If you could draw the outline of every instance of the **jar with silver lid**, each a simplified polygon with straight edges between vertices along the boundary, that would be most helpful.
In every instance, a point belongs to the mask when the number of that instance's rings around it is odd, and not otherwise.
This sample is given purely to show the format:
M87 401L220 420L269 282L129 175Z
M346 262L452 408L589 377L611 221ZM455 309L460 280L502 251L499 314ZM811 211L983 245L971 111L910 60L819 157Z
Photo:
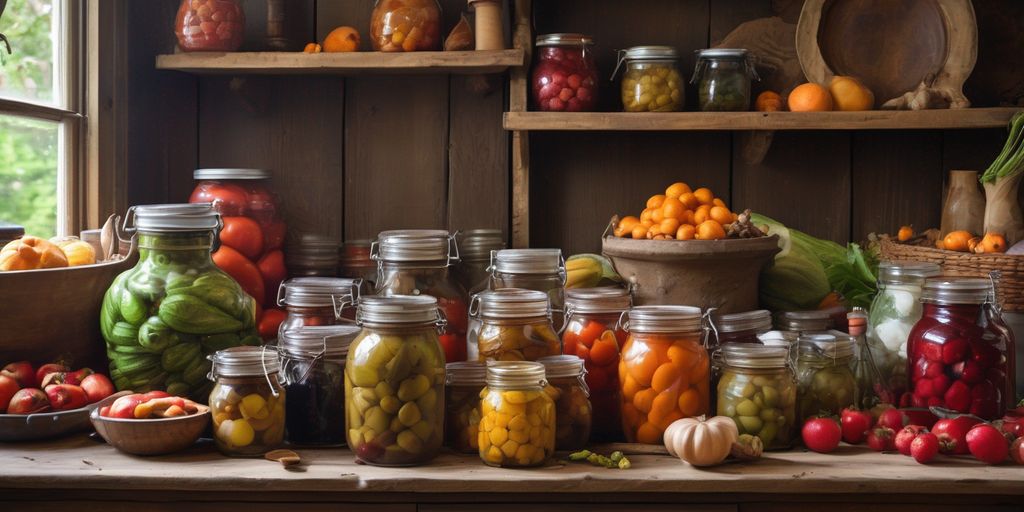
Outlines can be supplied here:
M219 351L208 357L213 364L208 378L215 383L208 399L213 420L214 441L219 450L227 456L259 456L281 445L284 439L285 423L286 393L281 384L279 354L271 348L265 347L235 347Z
M599 77L593 50L594 42L591 37L576 33L538 34L535 43L536 48L531 80L531 93L534 109L541 111L570 112L582 112L595 110L598 98L599 89L598 85Z
M563 321L564 297L564 288L566 276L565 264L560 249L506 249L492 252L491 263L491 289L518 288L545 292L549 298L555 327L561 328Z
M286 259L289 275L301 277L334 277L338 275L340 244L340 240L332 237L310 233L303 233L293 238L289 238L286 254Z
M700 111L749 111L751 106L750 93L752 80L760 80L750 60L746 49L715 48L697 51L697 63L690 83L697 85L697 91Z
M470 313L475 325L479 325L479 331L471 334L471 342L468 347L470 354L470 360L535 361L542 357L562 354L561 342L551 322L551 312L547 294L538 291L513 288L484 291L474 296L470 308Z
M554 401L544 390L547 386L545 379L545 368L541 363L524 361L488 361L487 367L486 387L482 393L480 431L478 435L479 455L485 464L500 467L530 467L543 465L554 453L555 447L556 414Z
M455 277L459 282L471 295L487 289L489 285L491 252L505 249L504 233L499 229L474 229L458 232L456 236L461 259L454 269Z
M808 332L820 332L829 330L833 327L833 323L830 313L826 311L821 311L811 310L809 311L791 311L781 312L776 315L775 322L775 327L782 331L794 332L798 334Z
M361 329L353 324L303 327L282 331L279 337L278 350L281 362L281 372L288 397L286 404L286 425L285 439L289 444L312 446L340 446L345 444L345 424L344 369L349 346Z
M796 436L796 423L797 385L787 349L783 347L772 347L743 343L734 343L721 346L721 376L717 385L717 414L730 417L734 420L740 433L753 435L760 438L766 449L784 449L792 446Z
M348 240L341 245L341 254L339 266L339 277L344 277L352 279L361 279L366 287L368 292L372 292L377 276L377 264L370 256L372 240Z
M856 382L851 365L855 352L855 341L848 336L840 337L830 334L803 334L799 340L799 356L797 360L797 378L798 382L799 418L801 422L818 415L839 415L843 409L853 405L856 395Z
M446 407L445 430L446 444L455 451L466 453L478 453L479 447L478 436L479 432L481 391L486 387L486 364L476 361L460 361L446 364L445 403Z
M359 296L362 283L360 279L318 277L291 278L281 283L277 293L277 305L285 309L288 315L279 328L279 338L284 331L306 326L336 325L354 320L354 308Z
M679 55L675 48L668 46L636 46L619 52L619 61L612 79L614 79L620 66L625 66L621 87L621 98L624 112L673 112L682 110L685 99L685 82L678 68Z
M750 343L761 344L757 336L772 330L772 320L771 313L765 309L745 312L718 315L713 318L714 332L716 333L717 343L720 346L730 343Z
M559 355L541 358L537 361L545 366L547 384L545 390L554 400L556 408L556 423L555 442L556 450L581 450L589 444L593 418L593 410L589 399L590 393L584 377L586 373L583 360L573 355Z

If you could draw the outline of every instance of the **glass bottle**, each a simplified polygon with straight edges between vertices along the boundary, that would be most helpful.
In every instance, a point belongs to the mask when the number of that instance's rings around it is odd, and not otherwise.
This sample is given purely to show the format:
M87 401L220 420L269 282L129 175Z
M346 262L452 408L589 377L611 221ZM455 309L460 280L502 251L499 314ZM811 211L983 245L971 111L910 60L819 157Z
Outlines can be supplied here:
M796 381L790 362L789 351L782 347L769 347L753 344L727 344L721 347L722 373L717 386L717 414L731 417L736 423L741 434L750 434L760 438L766 450L785 449L792 446L796 435L796 417L797 389Z
M213 364L208 378L215 383L209 397L209 403L213 420L213 435L216 446L223 454L231 456L259 456L281 445L284 438L286 415L286 393L281 384L279 359L276 351L267 347L233 347L217 352L208 358Z
M538 362L544 364L548 386L544 389L554 400L556 407L556 422L555 445L558 451L576 451L585 448L589 442L593 418L593 410L589 399L590 393L584 377L586 372L582 358L572 355L559 355L541 358Z
M514 361L522 360L535 361L542 357L562 354L561 342L551 322L551 312L547 295L539 291L514 288L486 291L474 296L469 312L475 324L480 326L478 332L470 334L469 359L483 361L491 360Z
M277 293L277 305L284 308L287 314L279 329L279 335L285 331L305 326L314 326L333 325L354 320L354 307L359 297L361 281L357 279L318 277L291 278L281 284Z
M574 33L537 35L535 57L531 80L532 101L535 109L541 111L572 112L591 111L595 109L599 90L599 77L593 50L594 42L591 37Z
M676 49L668 46L636 46L620 52L618 66L625 66L621 87L621 98L624 112L671 112L683 110L685 98L684 80L679 72L678 63L679 57Z
M717 48L697 51L697 64L690 83L697 84L700 111L749 111L751 106L750 93L752 80L759 80L754 67L749 61L747 49L733 49Z
M445 429L446 445L460 453L479 453L479 432L481 392L486 386L486 364L476 361L460 361L446 364L446 406Z
M479 454L485 464L498 467L531 467L543 465L554 453L555 445L556 412L554 402L548 393L543 391L546 386L544 365L536 362L520 361L492 361L487 363L487 387L482 391L480 431L478 435Z
M854 356L854 342L848 337L839 338L830 334L803 334L799 340L799 357L797 361L797 371L799 406L798 416L801 423L809 418L820 415L838 416L843 409L853 405L856 393L856 384L851 367L851 363Z
M855 359L853 365L853 372L856 383L854 406L862 410L869 410L881 403L895 404L897 396L891 390L879 371L873 349L867 342L866 331L868 316L864 308L856 307L848 314L849 335L855 339Z

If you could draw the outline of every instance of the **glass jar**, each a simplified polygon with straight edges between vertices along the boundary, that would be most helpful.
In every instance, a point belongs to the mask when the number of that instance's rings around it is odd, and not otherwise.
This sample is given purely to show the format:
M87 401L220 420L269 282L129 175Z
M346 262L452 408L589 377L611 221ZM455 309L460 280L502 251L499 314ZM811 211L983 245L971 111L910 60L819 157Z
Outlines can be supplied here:
M920 302L923 284L927 278L941 275L941 268L934 263L918 262L881 262L878 269L878 292L871 304L867 332L867 341L884 384L895 395L894 404L902 397L908 386L907 367L907 341L914 324L921 318L922 310Z
M278 348L284 386L288 396L285 409L286 423L285 439L289 444L304 446L341 446L345 444L345 424L344 369L349 346L361 329L353 325L320 326L300 327L283 331L280 336Z
M370 21L370 36L374 50L388 52L436 51L441 49L442 36L441 31L441 7L437 0L377 0Z
M238 0L182 0L176 15L174 30L180 48L185 52L198 51L231 52L238 50L244 40L245 18L244 12Z
M287 261L288 273L293 276L302 277L336 277L338 274L340 258L340 241L332 237L309 233L302 233L289 239L287 250L288 257Z
M209 397L209 403L213 420L213 435L216 446L223 454L231 456L259 456L280 446L284 439L286 415L286 392L281 384L279 373L280 367L277 351L263 347L235 347L218 351L208 358L213 364L208 378L215 383Z
M1015 370L1015 340L994 304L994 291L991 279L975 278L932 278L925 281L922 292L923 314L910 333L908 344L908 372L910 376L911 407L938 406L990 420L997 419L1013 401Z
M426 463L438 454L443 440L445 364L437 333L444 325L436 299L428 296L363 297L357 307L357 322L363 328L350 348L345 371L346 425L349 447L353 450L358 461L377 466L411 466Z
M562 354L561 342L551 322L551 314L547 295L538 291L513 288L486 291L474 296L469 310L475 325L479 325L479 331L470 334L469 355L471 360L534 361L546 356Z
M305 326L320 326L333 325L354 320L354 307L360 295L361 280L357 279L318 277L292 278L282 283L277 292L277 304L286 310L287 316L280 326L279 335L285 331Z
M589 443L593 417L593 410L589 399L590 393L584 377L586 373L583 360L573 355L560 355L541 358L538 362L544 364L547 383L545 390L555 402L556 414L555 448L560 451L575 451L583 449Z
M466 350L468 323L468 297L466 292L448 271L459 258L458 250L453 237L443 230L398 230L381 232L371 251L373 257L378 263L378 276L376 282L376 294L383 296L400 295L428 295L437 299L438 305L447 322L440 338L446 362L463 361L467 359Z
M697 84L699 106L701 111L749 111L751 103L751 80L759 80L754 67L749 61L747 49L720 49L697 50L697 61L691 84Z
M898 397L889 388L887 382L879 372L874 351L867 341L866 334L868 318L867 312L862 307L855 307L848 315L849 335L855 339L855 357L852 368L856 384L855 391L854 406L862 410L869 410L880 404L898 404Z
M490 361L487 365L486 389L482 390L480 431L478 435L479 455L486 465L501 467L531 467L543 465L554 453L555 445L556 412L554 401L544 390L546 386L544 365L535 362Z
M758 337L772 329L772 320L771 313L766 310L755 310L755 311L718 315L714 319L714 330L716 334L717 344L721 346L731 343L745 343L762 344Z
M505 243L501 229L475 229L457 233L457 237L461 260L454 270L455 277L459 282L471 295L489 288L491 252L505 249Z
M339 267L339 277L344 277L352 279L360 279L371 291L377 277L377 264L371 257L372 240L353 240L342 243Z
M678 53L674 48L667 46L636 46L620 52L618 66L626 65L621 85L621 98L624 112L673 112L682 110L685 99L684 81L678 69Z
M564 289L566 274L564 261L560 249L505 249L492 253L491 289L518 288L543 292L548 295L555 325L560 328L563 324L564 306Z
M677 419L707 414L709 407L709 360L706 348L701 344L702 318L700 308L684 306L638 306L629 310L627 328L629 335L623 349L619 369L619 377L621 382L622 418L623 428L627 441L648 444L661 444L665 428Z
M850 365L854 355L854 344L852 339L848 337L839 338L830 334L805 334L800 337L798 349L797 371L799 406L798 414L801 422L818 415L839 416L842 410L853 405L856 392L856 382Z
M814 332L822 332L831 329L833 325L832 319L830 313L826 311L791 311L778 313L775 319L775 324L776 328L784 332L790 332L798 335L803 333Z
M106 343L111 379L119 390L131 389L136 392L159 390L205 403L212 385L205 379L211 365L205 356L229 347L261 344L255 321L256 303L228 275L215 266L211 258L211 248L220 224L220 216L208 203L135 206L129 209L125 223L125 231L134 217L139 260L135 267L118 275L105 293L100 313L100 329Z
M447 445L458 452L467 453L479 453L478 436L479 432L481 391L486 387L486 364L475 361L450 362L446 366L446 397L445 436Z
M740 433L754 435L761 439L766 450L784 449L792 446L796 433L796 417L797 389L796 380L790 364L789 351L783 347L769 347L752 344L736 344L725 344L721 348L721 376L717 385L717 414L730 417L734 420Z
M612 442L622 438L620 412L620 383L618 377L618 370L620 350L627 338L627 333L619 323L620 316L631 307L632 300L628 290L616 287L566 289L566 326L562 333L563 353L577 356L584 360L586 372L585 380L589 387L594 419L592 433L594 439Z
M565 33L540 35L536 39L536 55L531 80L533 101L536 110L545 111L571 112L590 111L594 110L598 96L598 72L595 62L592 48L594 43L591 37L580 34Z

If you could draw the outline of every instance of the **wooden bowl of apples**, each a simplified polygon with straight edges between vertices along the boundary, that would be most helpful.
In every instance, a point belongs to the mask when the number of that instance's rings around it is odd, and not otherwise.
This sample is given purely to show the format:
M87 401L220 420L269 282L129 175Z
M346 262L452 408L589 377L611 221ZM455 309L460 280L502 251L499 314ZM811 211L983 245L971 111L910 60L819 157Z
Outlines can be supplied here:
M156 391L144 394L129 394L120 398L107 407L97 408L91 412L90 419L98 434L109 444L120 451L135 455L160 455L180 451L193 445L207 428L210 421L210 408L184 398L169 396L164 392Z

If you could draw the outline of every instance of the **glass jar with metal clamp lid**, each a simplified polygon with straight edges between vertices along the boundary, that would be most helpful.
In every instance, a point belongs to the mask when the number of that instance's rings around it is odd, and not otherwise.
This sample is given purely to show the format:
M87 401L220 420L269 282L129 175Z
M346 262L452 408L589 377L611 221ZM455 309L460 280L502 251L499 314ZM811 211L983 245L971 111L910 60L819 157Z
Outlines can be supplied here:
M545 368L541 363L524 361L489 361L487 365L487 386L482 392L480 430L478 436L480 458L488 465L502 467L529 467L543 465L555 451L556 410L554 402L549 394L543 391L547 386L545 379Z
M772 326L772 318L770 312L766 310L756 310L738 313L715 315L711 316L710 329L714 339L714 344L711 348L712 367L711 378L711 390L717 389L723 366L722 355L724 346L736 344L750 344L763 345L758 336L768 332ZM711 409L715 408L718 397L717 393L711 393Z
M590 392L585 380L586 370L582 359L573 355L547 356L537 360L545 366L547 384L545 390L554 400L556 407L556 426L555 439L556 451L569 450L574 451L583 449L589 443L593 419L593 409L589 400Z
M559 249L506 249L492 252L491 261L491 282L490 289L495 290L506 288L518 288L543 292L548 295L553 316L553 324L560 329L563 323L564 297L564 288L566 280L565 262Z
M735 49L717 48L697 51L697 62L690 84L696 84L700 111L749 111L751 104L751 81L759 79L746 49Z
M445 433L446 443L450 448L463 453L478 453L479 449L478 436L479 432L481 391L486 387L486 364L476 361L449 362L446 366Z
M792 446L796 433L797 385L788 349L781 347L770 347L756 344L732 343L720 347L721 376L717 384L717 414L731 417L736 423L740 433L753 435L760 438L766 449L784 449Z
M572 112L593 111L596 105L599 91L598 82L599 78L593 50L594 42L591 37L575 32L537 35L534 64L531 79L531 89L534 108L540 111Z
M809 418L819 415L839 415L843 409L853 405L856 393L856 383L851 366L854 355L854 341L848 336L838 337L832 334L819 334L802 334L799 339L797 366L799 417L801 423Z
M454 272L457 279L470 295L488 289L490 275L491 253L505 248L505 243L502 231L498 229L474 229L458 232L456 237L461 258L459 264L455 266Z
M208 378L215 383L208 399L213 419L214 440L219 450L227 456L259 456L281 445L284 439L285 421L286 393L281 383L278 353L271 348L265 347L235 347L219 351L208 357L213 364Z
M552 324L550 304L547 295L539 291L514 288L483 291L472 298L470 313L474 325L479 325L479 330L471 334L469 347L471 360L534 361L546 356L562 354L562 344Z
M360 293L362 282L358 279L319 277L307 277L303 278L292 278L280 284L277 295L277 305L286 309L287 316L279 328L279 335L285 331L306 326L336 325L340 323L351 323L354 319L354 309Z
M685 99L685 82L678 68L679 55L675 48L667 46L636 46L625 50L620 50L616 69L612 76L613 81L620 67L625 66L621 86L621 98L624 112L673 112L682 110Z

